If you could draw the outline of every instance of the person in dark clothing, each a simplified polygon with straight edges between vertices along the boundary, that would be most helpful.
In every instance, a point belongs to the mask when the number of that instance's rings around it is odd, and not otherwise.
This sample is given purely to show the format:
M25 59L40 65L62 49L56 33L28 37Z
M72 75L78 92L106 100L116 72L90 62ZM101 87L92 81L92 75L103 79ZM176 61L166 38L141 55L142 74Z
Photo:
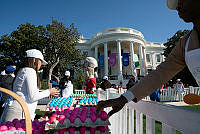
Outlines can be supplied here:
M59 84L59 88L61 91L60 92L62 97L68 97L74 93L73 86L73 81L71 80L70 73L71 72L67 71L66 70L65 75L61 80Z
M126 88L127 90L133 86L137 83L136 76L134 75L132 75L132 77L128 82L126 85Z
M108 80L108 77L106 76L103 77L103 81L100 85L100 89L101 87L104 91L105 90L109 88L111 88L111 84Z
M17 69L10 65L8 66L6 66L5 71L6 75L0 75L0 87L7 89L12 90L12 84L14 79L13 75L15 70ZM0 109L0 117L4 109L4 107L2 107L5 102L9 97L9 95L4 93L0 92L1 94Z
M160 102L160 97L161 91L162 90L158 89L156 91L151 94L150 95L150 99L151 101L155 101Z

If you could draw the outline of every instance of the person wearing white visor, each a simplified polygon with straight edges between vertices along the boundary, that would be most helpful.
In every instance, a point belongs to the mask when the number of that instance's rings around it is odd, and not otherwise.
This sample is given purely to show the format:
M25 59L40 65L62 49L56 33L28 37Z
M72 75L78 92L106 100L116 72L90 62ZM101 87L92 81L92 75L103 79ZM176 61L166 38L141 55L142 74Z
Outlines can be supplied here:
M42 54L39 50L33 49L31 49L26 51L26 59L24 64L24 67L19 70L13 84L13 91L21 97L26 103L28 107L31 117L32 120L34 120L36 107L37 105L38 100L50 96L48 95L57 96L58 96L60 92L53 88L45 90L44 90L41 92L39 92L39 88L41 88L41 85L38 74L38 70L39 70L42 64L45 65L48 63L44 60L44 58ZM7 106L6 107L2 115L2 121L11 121L16 118L19 119L25 119L23 111L19 103L15 100L14 100L12 104Z
M149 95L153 92L171 79L179 72L187 66L195 79L198 85L200 86L200 61L199 63L200 55L200 4L200 0L167 0L166 3L168 8L177 11L180 18L184 20L187 23L193 23L194 26L190 33L181 38L177 45L173 49L165 61L160 64L155 70L151 72L147 75L118 98L99 102L96 107L97 109L97 113L100 113L100 111L107 107L112 107L113 109L109 112L109 116L110 116L122 109L127 102L131 101L138 102L143 98ZM195 103L200 103L200 96L191 98L195 99ZM190 102L191 97L189 95L188 99Z
M70 79L70 73L71 72L67 71L65 72L65 76L63 80L61 80L60 86L62 94L62 97L68 97L72 95L73 93L73 84L71 80Z

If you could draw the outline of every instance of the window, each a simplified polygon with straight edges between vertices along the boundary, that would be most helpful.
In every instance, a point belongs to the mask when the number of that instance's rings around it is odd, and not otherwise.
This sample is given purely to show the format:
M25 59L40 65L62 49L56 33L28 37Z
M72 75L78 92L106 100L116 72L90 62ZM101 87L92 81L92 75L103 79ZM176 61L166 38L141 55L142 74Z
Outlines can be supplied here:
M149 62L150 64L150 54L146 54L146 62Z
M161 62L161 58L160 54L157 54L156 56L156 60L157 62Z

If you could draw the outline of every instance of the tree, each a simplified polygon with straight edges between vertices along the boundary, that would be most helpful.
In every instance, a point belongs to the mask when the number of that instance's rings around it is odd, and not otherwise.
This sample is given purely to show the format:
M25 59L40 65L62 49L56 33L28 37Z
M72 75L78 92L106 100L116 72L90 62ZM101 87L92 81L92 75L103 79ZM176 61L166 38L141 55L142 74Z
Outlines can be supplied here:
M15 62L18 68L22 66L21 63L23 62L25 54L25 51L29 49L34 48L41 50L42 50L44 45L42 44L46 44L47 40L47 39L45 36L45 27L41 26L36 26L29 24L31 23L25 23L27 24L22 24L17 27L17 30L14 30L9 36L8 34L4 35L0 38L0 64L0 69L2 70L7 62L11 61Z
M79 36L80 36L76 28L75 28L73 23L68 27L70 28L65 27L62 22L58 22L58 21L52 19L52 24L48 24L46 27L47 31L46 35L49 40L47 41L49 41L45 46L44 52L45 56L45 58L48 62L49 63L47 66L49 70L48 83L50 86L51 76L54 76L58 81L59 79L59 77L64 73L66 69L74 70L78 68L80 63L80 59L81 61L83 57L80 51L74 48L78 44ZM58 66L57 67L57 68L54 67Z
M4 66L8 61L12 61L16 63L17 67L18 68L22 67L22 64L25 58L25 51L29 49L38 49L43 53L45 58L48 62L47 68L44 68L44 75L48 76L48 81L50 84L51 77L54 76L59 83L60 76L64 73L66 69L70 69L72 71L77 70L81 68L80 64L80 60L84 57L79 50L76 50L75 47L78 43L79 35L77 30L72 23L68 28L64 26L62 22L57 22L59 21L52 20L52 24L45 25L47 27L41 26L36 26L29 23L19 25L16 30L9 35L8 34L4 35L0 38L0 69L3 70Z
M182 31L180 30L176 32L174 36L169 39L168 40L165 44L164 42L164 46L166 47L164 50L163 56L164 55L166 58L178 42L182 36L183 36L189 33L191 31L187 30ZM182 71L177 74L172 78L172 82L168 82L172 84L177 82L176 81L177 79L181 79L181 81L185 84L189 84L191 86L197 86L196 82L189 70L188 67L185 67ZM172 86L171 84L170 86Z

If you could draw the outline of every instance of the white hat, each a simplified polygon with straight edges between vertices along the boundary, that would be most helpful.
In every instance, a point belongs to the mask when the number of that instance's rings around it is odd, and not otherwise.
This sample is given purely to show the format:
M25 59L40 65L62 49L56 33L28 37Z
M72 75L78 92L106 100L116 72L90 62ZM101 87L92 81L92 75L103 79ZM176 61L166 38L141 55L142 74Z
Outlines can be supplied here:
M87 61L89 66L92 67L96 68L97 66L98 68L98 64L96 59L92 57L87 57L86 60Z
M178 0L167 0L167 7L172 10L176 10L178 4Z
M68 71L66 71L65 74L65 76L70 76L70 72Z
M27 56L26 57L38 58L39 59L42 61L42 65L44 65L48 64L44 59L43 55L42 54L39 50L35 49L31 49L26 51Z
M181 79L177 79L177 81L181 81Z
M108 80L108 76L104 76L103 78L104 80Z

